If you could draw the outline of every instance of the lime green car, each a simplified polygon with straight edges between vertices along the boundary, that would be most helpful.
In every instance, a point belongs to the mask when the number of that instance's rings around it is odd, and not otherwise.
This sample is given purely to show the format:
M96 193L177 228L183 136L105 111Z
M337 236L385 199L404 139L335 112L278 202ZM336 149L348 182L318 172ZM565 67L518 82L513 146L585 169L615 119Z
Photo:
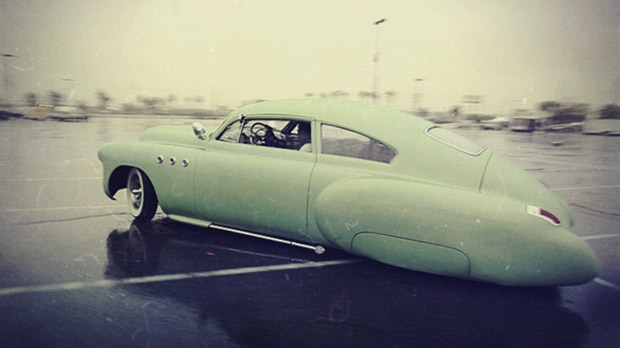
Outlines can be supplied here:
M111 198L121 189L126 189L131 214L138 220L151 220L158 206L173 220L265 238L322 252L327 248L338 248L396 266L418 271L513 286L554 286L580 284L592 280L597 274L597 259L587 244L569 230L574 221L569 208L542 184L496 153L424 120L403 112L379 106L338 100L304 99L262 102L243 107L229 114L217 129L208 132L198 122L191 126L161 126L146 130L138 141L110 143L100 148L98 155L104 167L103 184L106 195Z

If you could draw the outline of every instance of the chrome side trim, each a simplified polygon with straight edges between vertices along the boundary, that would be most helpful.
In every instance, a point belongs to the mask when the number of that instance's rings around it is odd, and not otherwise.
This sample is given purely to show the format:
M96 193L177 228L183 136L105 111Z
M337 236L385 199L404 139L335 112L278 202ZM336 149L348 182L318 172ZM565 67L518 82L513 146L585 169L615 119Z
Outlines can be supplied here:
M320 245L315 246L278 238L268 236L246 231L236 229L212 224L208 227L220 230L239 234L266 240L285 244L298 247L312 250L316 253L320 255L325 252L325 248Z

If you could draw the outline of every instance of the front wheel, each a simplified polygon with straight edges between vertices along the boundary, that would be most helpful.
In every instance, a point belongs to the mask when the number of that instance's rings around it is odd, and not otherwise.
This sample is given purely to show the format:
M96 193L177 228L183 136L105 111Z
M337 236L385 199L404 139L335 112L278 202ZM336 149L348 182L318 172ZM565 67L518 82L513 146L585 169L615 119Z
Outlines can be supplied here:
M136 168L132 168L129 172L127 180L127 197L130 213L135 219L135 220L143 222L151 220L155 214L157 208L158 202L154 189L149 179L143 172Z

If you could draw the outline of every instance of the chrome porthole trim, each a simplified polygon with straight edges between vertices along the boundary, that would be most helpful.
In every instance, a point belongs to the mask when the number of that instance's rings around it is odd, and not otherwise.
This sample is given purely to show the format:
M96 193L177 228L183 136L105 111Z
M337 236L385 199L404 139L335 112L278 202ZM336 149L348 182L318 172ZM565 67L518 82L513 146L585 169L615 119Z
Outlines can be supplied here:
M182 161L182 165L183 167L187 167L189 165L189 161L187 159L183 159Z
M157 156L156 160L158 164L162 164L164 160L163 156L159 155L160 156Z
M174 157L170 157L169 162L170 165L175 165L176 163L176 159Z

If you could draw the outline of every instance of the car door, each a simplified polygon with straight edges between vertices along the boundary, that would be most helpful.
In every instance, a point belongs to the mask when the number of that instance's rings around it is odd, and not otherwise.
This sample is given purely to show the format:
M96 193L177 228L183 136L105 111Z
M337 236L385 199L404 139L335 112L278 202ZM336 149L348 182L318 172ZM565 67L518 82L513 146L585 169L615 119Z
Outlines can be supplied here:
M211 139L207 147L198 160L195 179L195 207L200 218L214 223L296 239L304 239L307 228L307 206L310 177L316 161L315 152L300 151L294 148L267 146L255 140L250 141L251 134L239 135L242 122L235 122L218 135ZM243 122L260 122L268 123L274 120L262 118L254 119L249 118ZM291 121L285 118L286 123Z
M324 243L321 239L327 239L329 243L335 244L346 250L350 250L352 236L360 231L359 227L364 226L364 221L376 220L377 215L364 213L362 208L368 208L372 211L380 197L366 187L365 182L357 179L363 178L386 177L389 173L390 163L396 154L393 149L381 142L367 136L348 129L326 124L321 124L315 140L319 153L316 166L313 171L309 194L308 227L308 238L318 243ZM319 220L324 221L323 228L319 225Z

